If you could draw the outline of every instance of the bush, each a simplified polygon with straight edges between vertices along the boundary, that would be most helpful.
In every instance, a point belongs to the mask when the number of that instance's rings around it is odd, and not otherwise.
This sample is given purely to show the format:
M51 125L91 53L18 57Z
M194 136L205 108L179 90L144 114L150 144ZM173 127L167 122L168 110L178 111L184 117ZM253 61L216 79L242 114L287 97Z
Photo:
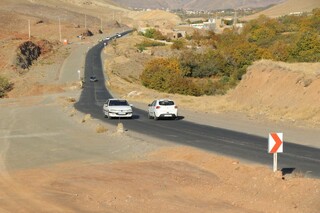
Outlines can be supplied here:
M143 32L143 36L144 36L148 38L152 38L158 40L166 40L166 38L160 31L153 28L149 29L148 28L144 34Z
M13 89L13 83L10 83L8 79L4 77L0 76L0 98L2 98L6 96L7 92L8 92Z
M135 45L140 52L144 51L147 47L163 46L165 46L165 44L161 42L154 41L145 39L144 41L140 43Z
M26 69L30 67L31 66L33 61L35 60L40 56L41 52L40 47L30 41L26 41L28 42L25 42L18 47L16 59L16 65L22 68L22 69Z
M164 92L173 93L183 94L188 95L199 95L198 90L191 80L184 78L182 67L177 59L169 58L168 59L164 58L158 58L152 60L146 64L145 68L140 77L143 85L149 88Z
M300 32L298 35L297 40L292 46L292 48L290 52L290 56L289 56L292 61L305 62L316 62L320 61L320 39L318 33L315 31L303 31L305 32Z
M180 50L184 48L185 48L186 44L186 41L183 39L176 39L178 40L173 40L173 45L172 43L171 49L175 49Z

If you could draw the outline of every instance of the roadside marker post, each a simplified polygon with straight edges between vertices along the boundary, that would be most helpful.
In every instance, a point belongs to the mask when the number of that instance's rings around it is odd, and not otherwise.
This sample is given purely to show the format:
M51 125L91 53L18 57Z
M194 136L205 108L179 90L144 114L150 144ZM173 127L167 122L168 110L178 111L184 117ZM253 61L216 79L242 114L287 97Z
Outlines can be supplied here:
M271 133L269 134L268 143L268 152L272 154L273 154L273 172L276 172L277 170L277 153L282 153L283 151L283 133Z
M79 70L77 71L78 73L79 80L81 80L81 71Z

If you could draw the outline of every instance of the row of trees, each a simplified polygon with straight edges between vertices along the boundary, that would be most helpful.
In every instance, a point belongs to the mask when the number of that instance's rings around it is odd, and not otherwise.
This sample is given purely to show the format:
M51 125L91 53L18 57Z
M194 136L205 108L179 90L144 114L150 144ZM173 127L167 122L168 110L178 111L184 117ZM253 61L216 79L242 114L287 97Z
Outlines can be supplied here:
M146 65L145 69L141 77L142 83L147 87L166 92L194 95L211 94L220 94L235 86L242 77L248 67L255 61L261 59L268 59L287 62L320 62L320 9L315 9L311 15L293 16L285 16L278 19L272 19L262 16L247 23L240 34L235 30L225 30L220 36L210 32L204 35L196 31L185 40L177 40L172 46L178 53L176 59L155 59ZM191 49L186 47L187 44L192 45ZM184 86L179 84L189 85Z

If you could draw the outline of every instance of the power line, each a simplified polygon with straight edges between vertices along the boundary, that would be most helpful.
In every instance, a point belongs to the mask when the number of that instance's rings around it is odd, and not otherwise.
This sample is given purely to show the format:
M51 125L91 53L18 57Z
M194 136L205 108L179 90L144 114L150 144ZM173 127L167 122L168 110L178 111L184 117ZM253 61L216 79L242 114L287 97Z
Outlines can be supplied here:
M62 41L62 37L61 28L61 21L59 16L59 37L60 43Z

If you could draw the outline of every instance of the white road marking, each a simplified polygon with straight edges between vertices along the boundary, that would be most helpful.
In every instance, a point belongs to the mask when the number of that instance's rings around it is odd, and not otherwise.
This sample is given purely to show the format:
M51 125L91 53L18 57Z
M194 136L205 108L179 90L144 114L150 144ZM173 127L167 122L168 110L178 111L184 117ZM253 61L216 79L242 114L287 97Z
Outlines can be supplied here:
M51 136L55 136L63 134L61 132L57 132L55 133L38 133L28 134L12 135L0 136L0 139L4 139L17 138L29 138L38 137Z

